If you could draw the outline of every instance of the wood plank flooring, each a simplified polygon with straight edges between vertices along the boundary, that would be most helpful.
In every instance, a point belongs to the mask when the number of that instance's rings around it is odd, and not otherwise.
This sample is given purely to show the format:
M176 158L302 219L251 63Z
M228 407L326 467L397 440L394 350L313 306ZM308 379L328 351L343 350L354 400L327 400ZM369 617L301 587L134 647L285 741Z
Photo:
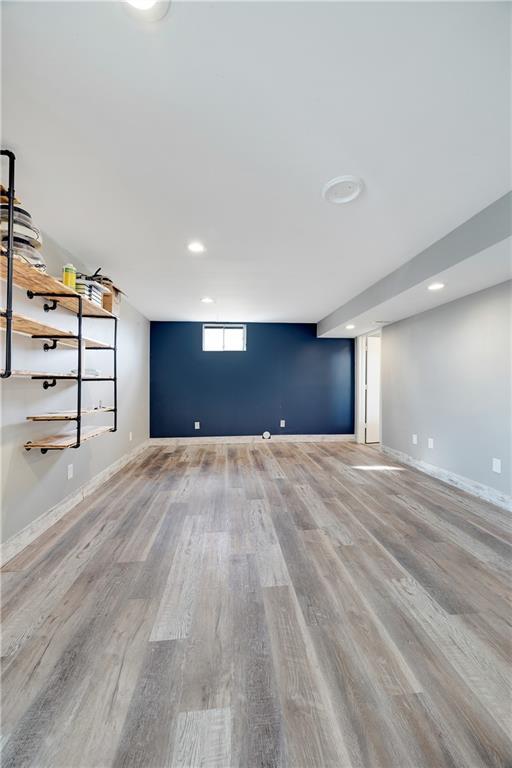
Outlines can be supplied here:
M377 449L346 443L265 443L253 445L207 445L150 448L11 561L2 569L2 768L84 768L508 768L512 768L511 605L512 525L508 513L426 476L388 461Z

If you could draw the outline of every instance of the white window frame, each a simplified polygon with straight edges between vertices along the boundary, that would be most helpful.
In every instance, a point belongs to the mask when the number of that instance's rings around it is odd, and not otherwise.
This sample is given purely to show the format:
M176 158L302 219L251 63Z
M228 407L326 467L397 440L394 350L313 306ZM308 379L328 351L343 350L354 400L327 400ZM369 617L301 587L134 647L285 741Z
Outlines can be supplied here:
M247 348L247 331L246 324L236 323L203 323L202 328L202 352L245 352ZM234 328L243 330L243 349L239 350L220 349L218 350L205 350L205 329L213 328L230 329ZM223 335L223 348L224 346L224 333Z

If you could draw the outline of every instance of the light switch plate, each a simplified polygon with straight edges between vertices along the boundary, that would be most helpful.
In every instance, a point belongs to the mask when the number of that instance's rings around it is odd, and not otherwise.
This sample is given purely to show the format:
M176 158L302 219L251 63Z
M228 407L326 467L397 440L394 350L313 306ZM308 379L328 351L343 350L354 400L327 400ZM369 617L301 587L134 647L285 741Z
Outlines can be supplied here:
M68 480L72 479L73 478L74 466L73 464L68 464L67 469L67 476Z
M412 444L417 445L418 443L418 435L416 434L412 434Z
M130 430L129 435L129 441L132 441L132 433Z
M280 422L280 428L284 428L286 427L286 423L285 419L281 419Z
M200 421L195 421L194 424L194 428L195 430L199 430L200 428Z
M428 438L428 447L429 449L433 449L434 447L434 439L432 438Z
M501 460L498 458L493 458L492 461L492 471L499 474L501 473Z

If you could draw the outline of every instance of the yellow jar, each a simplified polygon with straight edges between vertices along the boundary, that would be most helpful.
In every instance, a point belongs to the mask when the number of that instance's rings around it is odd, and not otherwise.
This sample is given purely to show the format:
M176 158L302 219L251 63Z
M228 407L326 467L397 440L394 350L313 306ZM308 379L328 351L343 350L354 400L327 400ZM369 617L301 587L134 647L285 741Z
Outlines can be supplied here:
M67 264L63 266L62 273L62 281L65 286L75 289L76 287L76 277L77 271L75 267L71 264Z

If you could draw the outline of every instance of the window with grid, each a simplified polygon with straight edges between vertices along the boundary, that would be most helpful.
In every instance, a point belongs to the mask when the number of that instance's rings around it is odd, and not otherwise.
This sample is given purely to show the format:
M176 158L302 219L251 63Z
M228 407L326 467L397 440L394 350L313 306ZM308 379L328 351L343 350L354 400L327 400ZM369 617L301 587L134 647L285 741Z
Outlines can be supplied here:
M241 325L237 323L204 323L203 328L203 352L245 352L247 333L245 325Z
M246 324L203 324L202 347L203 351L216 351L220 352L239 351L246 351Z

